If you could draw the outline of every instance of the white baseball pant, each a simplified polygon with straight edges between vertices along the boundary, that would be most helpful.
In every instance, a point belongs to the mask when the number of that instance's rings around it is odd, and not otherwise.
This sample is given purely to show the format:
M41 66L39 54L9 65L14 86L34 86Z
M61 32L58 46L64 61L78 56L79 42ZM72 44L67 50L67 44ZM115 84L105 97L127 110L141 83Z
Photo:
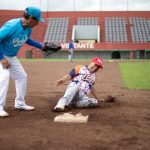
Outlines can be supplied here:
M68 58L69 61L72 61L73 57L73 49L69 49L69 53Z
M63 106L67 106L71 104L75 105L75 106L80 108L81 107L94 107L98 105L98 100L97 100L93 98L89 98L85 93L80 90L80 84L76 84L76 83L73 85L68 85L68 86L63 97L58 101L57 105Z
M3 67L1 63L0 64L0 110L4 110L3 109L6 104L6 99L9 85L9 81L10 75L15 82L16 92L15 105L21 105L25 104L24 95L25 97L26 89L27 75L17 57L6 57L5 55L5 58L9 61L10 67L9 69L3 69Z

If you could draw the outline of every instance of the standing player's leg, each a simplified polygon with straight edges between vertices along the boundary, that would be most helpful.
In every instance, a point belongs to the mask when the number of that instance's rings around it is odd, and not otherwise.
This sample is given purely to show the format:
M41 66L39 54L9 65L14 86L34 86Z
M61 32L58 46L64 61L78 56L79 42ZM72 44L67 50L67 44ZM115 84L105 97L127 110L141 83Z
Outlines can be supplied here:
M73 58L73 49L69 49L68 61L69 60L71 62Z
M0 117L5 117L9 115L8 113L4 111L4 108L6 104L6 99L8 90L9 82L9 78L10 74L9 73L9 69L3 69L3 67L1 63L0 64Z
M74 60L73 59L73 49L71 49L71 60L70 61Z
M12 78L15 82L16 92L15 104L15 108L26 110L33 110L34 108L34 107L26 105L25 103L25 99L24 98L26 93L26 89L27 75L18 59L15 57L14 57L10 59L11 68L10 69L10 74Z
M69 48L68 53L69 51L68 60L69 61L71 61L71 52Z

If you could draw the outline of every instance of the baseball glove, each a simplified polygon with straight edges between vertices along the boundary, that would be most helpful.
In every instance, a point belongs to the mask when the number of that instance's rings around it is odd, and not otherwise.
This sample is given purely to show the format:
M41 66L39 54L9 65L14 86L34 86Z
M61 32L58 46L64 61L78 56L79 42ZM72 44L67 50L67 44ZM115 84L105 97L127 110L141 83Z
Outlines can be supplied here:
M51 54L59 51L60 49L61 51L61 46L59 45L55 45L57 44L45 42L42 50L45 56L46 55L47 56Z

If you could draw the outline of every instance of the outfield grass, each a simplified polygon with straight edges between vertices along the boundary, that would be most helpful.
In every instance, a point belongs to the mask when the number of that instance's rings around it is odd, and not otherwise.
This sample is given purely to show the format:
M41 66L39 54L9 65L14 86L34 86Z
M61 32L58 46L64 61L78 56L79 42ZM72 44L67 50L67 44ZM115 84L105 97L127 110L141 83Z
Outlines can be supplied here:
M150 62L131 62L133 63L129 62L131 63L119 63L119 66L122 78L124 83L126 87L133 89L148 89L146 90L150 89Z

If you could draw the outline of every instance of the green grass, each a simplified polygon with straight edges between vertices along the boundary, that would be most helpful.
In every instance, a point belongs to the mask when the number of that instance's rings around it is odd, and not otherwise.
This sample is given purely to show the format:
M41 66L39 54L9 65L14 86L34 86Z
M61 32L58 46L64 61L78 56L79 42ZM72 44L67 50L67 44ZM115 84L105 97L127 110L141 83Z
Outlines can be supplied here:
M131 63L119 63L119 66L122 78L124 83L126 87L133 89L144 89L149 90L150 88L150 62L131 62L133 63L129 62Z

